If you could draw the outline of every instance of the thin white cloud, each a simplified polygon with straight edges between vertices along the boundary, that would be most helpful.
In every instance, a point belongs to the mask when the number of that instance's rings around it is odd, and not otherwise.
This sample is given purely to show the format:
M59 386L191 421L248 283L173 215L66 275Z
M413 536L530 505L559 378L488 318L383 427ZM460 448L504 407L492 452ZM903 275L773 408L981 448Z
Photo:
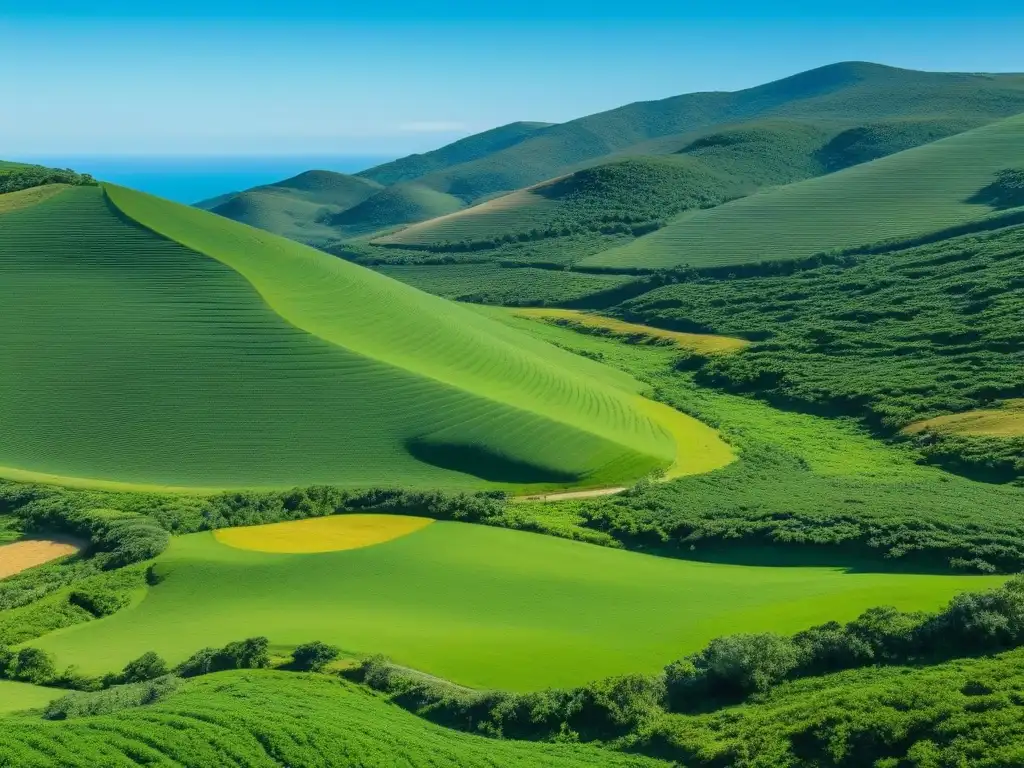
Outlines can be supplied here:
M452 121L420 121L403 124L399 126L399 130L403 132L423 133L446 132L453 132L466 129L467 127L464 123Z

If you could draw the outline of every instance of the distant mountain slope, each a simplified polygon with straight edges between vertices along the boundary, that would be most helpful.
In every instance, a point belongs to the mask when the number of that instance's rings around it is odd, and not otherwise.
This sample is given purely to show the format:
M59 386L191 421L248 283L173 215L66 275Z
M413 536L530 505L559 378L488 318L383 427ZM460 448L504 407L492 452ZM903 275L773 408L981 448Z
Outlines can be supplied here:
M349 209L341 211L327 218L324 222L335 231L335 236L354 236L445 215L460 209L462 205L461 201L452 196L415 183L400 183L382 190Z
M481 158L420 177L420 183L471 201L500 192L521 188L564 173L572 167L649 140L726 123L768 116L815 118L854 118L869 120L908 116L955 118L960 116L998 118L1024 111L1024 75L1000 75L921 72L858 62L831 65L743 91L690 94L652 102L641 102L542 129L517 144Z
M428 153L412 155L356 174L388 186L401 182L416 179L458 164L472 161L515 145L540 130L553 124L538 122L516 122L467 137Z
M330 171L312 170L283 181L212 199L196 206L225 217L305 243L320 244L337 238L337 233L326 223L333 215L357 205L383 189L382 185L370 180Z
M406 185L394 200L391 194L325 212L309 206L308 191L293 188L286 182L271 186L278 197L252 199L221 207L216 212L321 247L335 247L338 242L424 220L614 160L640 156L686 154L704 161L716 173L723 172L740 181L722 200L770 184L781 184L836 170L959 132L1024 110L1024 75L985 75L919 72L863 63L841 63L738 92L698 93L629 105L562 124L515 123L472 136L423 155L415 155L364 171L356 177L388 186ZM574 260L593 252L590 246L569 249L561 261ZM679 212L670 208L648 216L654 220ZM538 221L519 231L546 227Z
M672 147L675 153L666 155L625 157L581 170L567 176L505 195L440 218L428 220L371 241L375 244L429 249L439 251L469 249L475 252L522 240L556 239L584 231L608 234L642 234L663 225L665 220L685 210L710 207L752 193L762 186L784 184L816 176L965 130L977 124L978 120L901 119L860 124L845 120L806 120L773 118L721 127L688 140L678 149L666 143L661 149ZM594 241L595 252L615 244ZM558 261L553 253L545 260Z
M1024 155L1024 114L835 173L763 192L711 209L684 213L665 228L625 245L582 259L581 267L652 270L683 265L706 267L808 257L819 252L859 246L895 238L908 238L982 218L993 213L994 207L975 198Z

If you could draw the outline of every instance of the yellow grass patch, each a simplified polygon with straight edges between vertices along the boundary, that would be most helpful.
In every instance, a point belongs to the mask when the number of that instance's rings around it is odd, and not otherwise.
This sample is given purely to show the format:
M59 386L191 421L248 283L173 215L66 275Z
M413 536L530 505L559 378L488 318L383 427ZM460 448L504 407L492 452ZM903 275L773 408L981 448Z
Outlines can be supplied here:
M735 352L749 345L749 341L739 338L709 334L697 334L666 330L646 325L626 322L615 318L576 310L547 308L516 308L512 314L532 319L562 322L592 328L603 328L615 335L624 336L640 335L653 339L662 339L671 341L681 348L703 354L715 354Z
M914 434L926 431L1007 438L1024 436L1024 398L1004 401L1001 408L991 409L981 409L955 414L941 416L913 423L904 428L905 433Z
M408 516L373 514L347 514L342 515L263 525L216 530L215 536L218 541L234 548L271 553L316 553L355 549L383 543L420 530L433 522L430 518Z
M736 456L731 447L723 441L717 430L692 417L682 413L667 405L638 396L638 409L645 413L671 434L676 446L676 453L673 462L665 471L663 479L668 480L683 476L701 474L719 469L734 461Z
M50 184L0 195L0 214L10 212L31 206L56 195L68 188L70 185L60 184Z
M28 569L65 556L73 554L81 549L81 545L68 539L62 540L26 540L0 546L0 579L14 575Z

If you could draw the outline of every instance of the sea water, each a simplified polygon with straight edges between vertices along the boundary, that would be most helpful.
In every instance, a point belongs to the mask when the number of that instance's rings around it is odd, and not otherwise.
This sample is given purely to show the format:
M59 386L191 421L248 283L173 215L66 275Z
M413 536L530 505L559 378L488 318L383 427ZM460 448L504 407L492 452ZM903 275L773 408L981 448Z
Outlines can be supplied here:
M192 204L224 194L282 180L308 170L327 170L345 173L354 173L394 159L390 157L349 155L309 156L206 156L200 157L166 156L42 156L11 158L23 162L36 163L52 167L69 168L81 173L88 173L100 180L118 184L183 203Z

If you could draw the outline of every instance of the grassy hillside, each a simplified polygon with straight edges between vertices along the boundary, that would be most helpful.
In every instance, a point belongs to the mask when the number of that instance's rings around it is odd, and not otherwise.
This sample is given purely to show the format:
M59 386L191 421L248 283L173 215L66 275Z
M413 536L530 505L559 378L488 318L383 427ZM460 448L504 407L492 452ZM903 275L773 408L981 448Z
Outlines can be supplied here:
M359 204L383 189L380 184L354 176L326 171L308 171L290 179L222 197L197 206L222 216L305 243L325 243L337 237L337 232L327 224L330 217Z
M463 486L485 484L613 484L668 463L676 451L669 433L638 409L637 384L618 373L531 340L458 307L322 253L213 215L116 187L82 187L0 217L0 268L10 289L4 296L6 354L17 362L0 373L5 432L0 444L0 465L8 476L47 475L148 485L203 487L280 486L317 482L363 485Z
M752 193L761 187L788 183L824 174L975 127L980 121L915 118L861 123L850 120L803 120L775 118L728 126L647 145L645 151L671 154L625 158L584 169L563 178L547 182L370 241L370 247L350 243L328 249L356 262L371 265L416 263L446 270L456 263L489 262L511 266L573 264L612 248L621 247L659 228L681 211L705 208ZM466 284L458 295L473 295L473 288ZM560 300L571 301L579 296L565 294Z
M685 651L696 650L713 637L737 631L792 631L822 620L851 618L880 601L907 609L935 609L959 590L996 585L1002 578L847 571L843 568L755 567L686 562L621 551L534 534L452 522L438 522L377 546L323 554L270 554L227 547L209 533L176 538L156 566L160 581L141 603L98 622L89 622L32 642L55 654L59 665L74 664L90 674L117 668L150 649L176 663L197 649L260 633L285 646L317 637L354 653L384 653L401 663L472 686L524 690L581 683L612 674L654 671Z
M537 240L567 236L581 230L633 232L633 228L689 208L714 205L738 193L738 185L685 157L628 159L586 170L487 202L464 211L411 226L397 233L374 240L373 244L421 247L432 246L440 250L484 250L521 239Z
M773 260L798 259L825 251L849 248L891 239L907 238L985 218L995 209L975 197L998 180L999 173L1010 169L1024 148L1024 117L1014 117L843 171L764 192L713 209L684 213L665 228L625 245L582 260L581 265L589 267L654 270L687 264L696 267L719 267Z
M646 758L621 755L586 746L495 741L450 730L426 722L353 685L326 676L264 671L238 671L221 673L191 681L158 704L99 716L77 718L62 722L46 722L36 718L5 718L0 725L0 765L31 768L115 766L146 764L191 768L226 765L262 768L284 765L353 766L403 765L412 768L485 768L496 765L525 767L644 766L660 764Z
M374 203L342 212L333 224L336 239L357 237L444 215L503 194L550 181L596 165L632 158L670 155L699 161L694 172L712 175L702 196L716 202L752 192L760 186L786 183L849 167L1024 111L1024 77L1016 75L970 75L918 72L862 63L837 64L737 93L698 93L652 102L639 103L558 125L514 124L476 135L424 155L415 155L360 173L359 177L388 185L415 183L394 202L387 193ZM475 245L502 237L511 242L536 240L537 232L556 233L577 225L588 231L607 229L609 223L576 205L559 212L544 195L524 194L440 224L444 231L410 233L409 245L442 248L449 242ZM691 206L676 195L658 203L658 164L654 164L651 179L642 183L628 204L630 219L611 222L619 233L629 232L635 223L653 224ZM593 236L588 243L553 243L525 260L565 263L622 244ZM320 246L325 244L322 218L313 209L289 236ZM278 232L286 231L271 215L227 210L226 215L256 224L262 214ZM272 200L268 205L300 210L300 201ZM574 254L572 259L557 257L560 252ZM386 263L408 263L381 256ZM693 191L693 179L681 181ZM722 174L729 180L724 194ZM560 203L564 191L554 193Z
M326 223L335 229L336 235L353 236L370 233L383 229L448 214L461 208L463 203L453 196L416 184L399 184L378 192L361 203L327 218Z
M640 102L547 128L507 149L421 177L420 183L470 200L520 188L563 174L581 164L656 138L708 128L714 125L767 117L808 118L852 118L874 120L911 116L947 119L1008 116L1024 110L1024 77L1017 75L983 75L920 72L849 61L824 67L743 91L689 94L651 102Z
M521 142L535 133L552 125L547 122L516 122L467 137L430 152L412 155L364 171L356 175L388 186L415 179L457 164L465 163L507 148Z

